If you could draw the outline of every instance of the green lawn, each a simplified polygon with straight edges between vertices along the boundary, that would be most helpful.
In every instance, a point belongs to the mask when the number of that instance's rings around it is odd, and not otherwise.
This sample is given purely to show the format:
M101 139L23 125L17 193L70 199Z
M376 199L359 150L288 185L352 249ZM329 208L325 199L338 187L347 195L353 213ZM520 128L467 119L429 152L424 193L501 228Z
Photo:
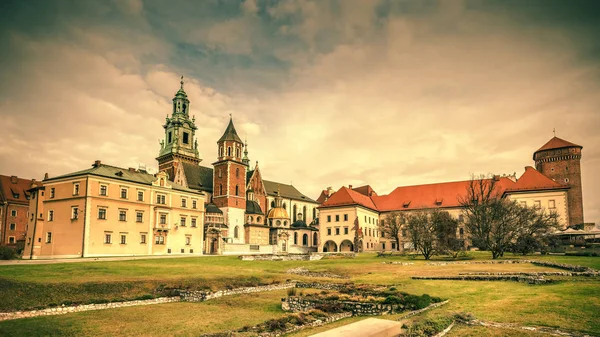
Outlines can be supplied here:
M416 280L409 278L415 275L456 275L461 272L488 271L533 271L556 270L527 264L427 266L424 260L405 257L378 258L373 254L361 254L357 259L336 259L316 261L264 262L241 261L234 257L215 257L135 260L129 261L0 266L0 311L39 306L66 301L83 302L94 299L132 298L146 294L152 294L158 286L176 287L183 286L199 289L233 287L305 278L284 273L289 268L303 266L313 271L327 271L350 276L352 282L394 285L400 290L419 295L424 293L448 299L450 303L423 315L450 315L456 312L472 312L477 318L494 321L544 326L600 334L600 279L579 277L547 285L532 285L509 282L495 282ZM65 315L0 322L0 335L191 335L237 328L284 315L280 308L280 298L286 295L284 290L265 293L227 297L202 303L177 303L78 313ZM459 326L451 335L488 336L519 336L527 334L503 329L487 329ZM524 258L549 260L557 262L582 265L600 269L600 257L530 256ZM350 318L326 327L299 332L293 336L303 336L362 318ZM489 259L489 253L477 252L470 255L476 259ZM384 261L414 262L409 266L383 264ZM506 258L523 258L509 254ZM338 279L322 280L344 282ZM398 315L384 318L396 319Z

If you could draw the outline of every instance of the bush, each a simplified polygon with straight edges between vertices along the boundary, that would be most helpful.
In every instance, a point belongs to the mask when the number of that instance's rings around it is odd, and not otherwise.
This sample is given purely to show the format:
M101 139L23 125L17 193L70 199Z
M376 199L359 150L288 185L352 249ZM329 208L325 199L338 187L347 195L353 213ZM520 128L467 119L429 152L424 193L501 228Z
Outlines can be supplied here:
M145 300L154 299L154 296L150 294L144 294L146 295L139 296L134 299L136 300Z
M583 251L581 252L566 252L565 255L568 256L576 256L593 257L599 257L600 255L600 253L596 252L587 251Z
M0 259L4 260L8 260L16 258L16 253L14 249L10 247L2 246L0 246Z
M426 337L433 336L448 327L452 323L453 319L449 317L439 317L437 318L432 318L423 320L416 323L409 327L405 335L409 337Z

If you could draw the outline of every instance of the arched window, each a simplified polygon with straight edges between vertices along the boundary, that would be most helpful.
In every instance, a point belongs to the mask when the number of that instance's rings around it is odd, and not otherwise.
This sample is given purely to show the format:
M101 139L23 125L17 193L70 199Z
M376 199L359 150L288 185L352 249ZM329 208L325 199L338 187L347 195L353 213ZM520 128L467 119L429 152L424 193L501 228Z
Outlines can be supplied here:
M240 151L239 147L236 147L236 157L240 157Z
M262 217L258 216L257 215L256 222L260 224L261 222L261 218Z
M219 195L223 195L223 187L221 183L219 186Z
M253 220L252 216L249 216L248 218L248 222L249 224L253 222Z
M235 195L238 196L239 194L239 185L236 185L235 190Z
M231 156L231 147L228 147L227 150L227 156Z
M313 235L313 246L318 246L318 237L316 231Z
M294 234L294 244L297 245L298 243L298 234L296 231Z
M296 222L297 220L297 207L294 203L293 208L293 222Z
M287 221L284 221L283 224L285 226L287 226Z
M239 228L237 225L234 229L234 238L238 238L239 236Z
M274 208L275 206L275 201L271 201L271 208Z
M218 177L221 178L222 176L222 170L223 169L219 168L218 173Z
M308 246L308 235L306 234L303 235L302 245L304 246Z
M183 111L185 114L187 107L187 106L184 102L183 107Z
M223 148L221 145L219 148L219 157L222 157L223 155Z
M239 168L236 168L236 178L239 178Z

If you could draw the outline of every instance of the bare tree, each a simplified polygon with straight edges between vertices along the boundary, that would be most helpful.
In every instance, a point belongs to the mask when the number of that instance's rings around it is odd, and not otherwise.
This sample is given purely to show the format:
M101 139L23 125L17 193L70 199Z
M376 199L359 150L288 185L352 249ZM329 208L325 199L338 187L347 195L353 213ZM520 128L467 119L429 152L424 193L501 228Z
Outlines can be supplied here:
M390 238L396 239L397 245L397 250L400 251L401 247L400 235L402 231L402 227L406 222L406 215L402 212L395 211L395 212L388 213L386 217L381 221L379 227L380 231Z
M442 254L446 253L450 255L454 258L456 258L463 247L462 241L457 238L458 220L452 217L449 212L435 209L431 213L431 221L434 223L437 242L438 252Z
M432 255L434 255L437 249L437 245L436 228L433 219L432 213L427 211L420 211L411 215L409 218L407 227L411 241L413 244L415 249L424 256L426 260L429 260Z

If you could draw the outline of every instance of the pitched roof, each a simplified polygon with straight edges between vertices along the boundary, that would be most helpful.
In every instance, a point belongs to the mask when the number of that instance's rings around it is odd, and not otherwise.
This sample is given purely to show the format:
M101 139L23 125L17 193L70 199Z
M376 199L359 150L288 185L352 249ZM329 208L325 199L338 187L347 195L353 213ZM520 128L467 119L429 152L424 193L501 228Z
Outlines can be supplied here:
M8 176L0 175L0 201L4 201L18 203L29 203L28 199L30 194L27 190L31 187L33 180L29 179L25 179L14 176Z
M277 195L278 188L279 189L281 197L286 198L309 202L316 203L316 201L306 196L299 191L292 185L283 184L276 182L265 180L263 179L264 186L266 191L269 196L273 196Z
M470 180L465 181L451 182L398 187L388 195L378 196L373 196L372 198L379 211L406 210L439 207L460 207L460 198L466 195ZM506 177L499 177L497 184L499 196L508 188L514 185L513 181Z
M212 192L213 188L213 169L206 167L197 165L190 163L182 163L189 188L203 191L208 192Z
M582 148L582 146L572 143L562 139L555 136L551 139L539 149L535 152L535 153L546 150L557 149L569 147L577 147Z
M372 188L370 185L366 185L364 186L353 188L353 190L364 195L369 196L374 195L372 194L377 195L377 194Z
M568 189L569 187L556 182L541 173L530 166L527 166L522 176L518 179L516 183L504 192L519 191L541 190L554 189Z
M235 141L241 143L243 143L241 139L238 135L233 124L233 122L231 118L230 119L229 123L224 133L218 141L217 143L219 143L226 140L231 141Z
M322 190L320 196L315 200L320 204L324 203L329 196L329 191L327 190Z
M358 205L377 211L377 208L371 197L369 197L350 189L344 186L335 193L326 201L319 207L323 207L321 208L343 206Z

